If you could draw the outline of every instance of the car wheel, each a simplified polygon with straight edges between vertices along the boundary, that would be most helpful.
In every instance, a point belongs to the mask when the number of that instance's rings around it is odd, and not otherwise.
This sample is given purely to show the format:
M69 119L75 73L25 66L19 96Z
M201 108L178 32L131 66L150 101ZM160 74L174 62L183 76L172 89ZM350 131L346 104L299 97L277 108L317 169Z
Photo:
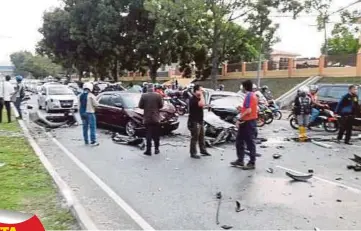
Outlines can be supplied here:
M126 125L125 130L126 134L131 137L135 136L136 131L135 133L136 124L132 121L128 121Z

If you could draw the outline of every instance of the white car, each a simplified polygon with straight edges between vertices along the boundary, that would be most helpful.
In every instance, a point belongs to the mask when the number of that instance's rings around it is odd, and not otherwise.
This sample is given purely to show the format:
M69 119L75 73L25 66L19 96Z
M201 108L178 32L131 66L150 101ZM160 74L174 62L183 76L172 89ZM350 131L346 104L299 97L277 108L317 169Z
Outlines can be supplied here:
M62 85L50 84L48 85L44 85L39 93L38 101L39 109L44 109L48 112L55 111L67 111L72 110L77 111L78 109L78 99L74 92L68 88L69 87Z

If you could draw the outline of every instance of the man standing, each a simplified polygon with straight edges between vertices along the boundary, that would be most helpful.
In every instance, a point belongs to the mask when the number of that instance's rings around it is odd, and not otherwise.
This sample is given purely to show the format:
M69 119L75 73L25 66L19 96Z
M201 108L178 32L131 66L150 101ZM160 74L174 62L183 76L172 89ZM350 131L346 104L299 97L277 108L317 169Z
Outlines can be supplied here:
M163 100L161 95L155 92L154 93L154 88L153 84L147 84L147 93L142 94L139 104L139 108L144 109L144 124L146 128L146 150L144 153L144 155L152 156L151 148L152 146L152 139L154 142L155 150L155 154L159 154L160 136L159 132L160 128L160 109L163 108Z
M189 101L189 114L187 126L191 133L190 152L190 157L196 159L200 159L200 155L197 155L197 150L196 146L198 141L200 152L203 156L211 156L206 149L204 137L204 125L203 118L204 116L203 109L205 105L205 100L203 94L203 90L200 85L195 85L193 88L193 94Z
M242 107L241 108L241 114L240 118L235 125L238 127L238 132L236 140L237 160L230 163L233 166L240 167L245 170L250 170L255 169L256 153L256 149L255 140L257 132L256 123L258 116L257 108L258 106L258 100L256 94L252 90L252 85L253 85L251 80L247 80L242 83L243 88L246 92L246 96ZM249 151L250 160L246 166L244 164L245 149L244 144L246 144Z
M299 89L299 90L294 102L294 112L297 117L297 119L299 127L299 141L302 142L306 141L307 137L306 131L306 127L308 126L310 114L311 114L311 107L312 101L309 95L309 91L308 87L304 86Z
M14 88L10 82L11 77L8 74L5 78L5 81L2 83L0 91L0 123L2 123L2 111L5 104L6 112L7 110L8 123L11 123L11 98L14 93Z
M19 114L19 118L22 119L21 104L22 100L25 96L25 91L24 87L22 83L23 77L21 76L16 76L17 85L15 95L16 97L15 102L15 106Z
M346 133L345 140L345 144L352 145L352 143L350 143L350 139L352 134L352 129L355 116L359 115L360 114L360 110L358 102L358 91L356 86L355 85L351 85L350 87L349 85L349 92L341 98L336 108L336 113L340 115L341 115L340 124L340 128L337 139L340 143L342 139L345 132Z
M90 128L90 139L91 143L90 144L93 146L99 146L99 144L96 140L96 122L95 111L98 104L94 95L92 94L93 86L91 83L84 83L83 88L84 92L80 95L79 100L79 110L81 118L82 118L83 136L85 144L87 145L89 144L89 136L88 132Z

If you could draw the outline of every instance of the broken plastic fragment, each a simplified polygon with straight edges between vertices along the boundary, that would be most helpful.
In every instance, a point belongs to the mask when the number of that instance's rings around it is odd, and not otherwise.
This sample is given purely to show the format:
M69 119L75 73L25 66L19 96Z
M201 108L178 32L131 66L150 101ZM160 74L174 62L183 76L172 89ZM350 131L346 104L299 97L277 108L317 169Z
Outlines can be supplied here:
M306 175L296 175L289 172L286 172L286 175L293 179L293 180L298 181L306 181L313 177L313 175L312 174Z
M340 177L338 178L334 179L338 181L342 180L342 178Z
M243 208L241 208L241 205L239 201L236 201L236 212L240 212L246 210Z
M226 230L231 229L234 227L232 226L227 225L223 225L220 227Z
M272 168L268 168L266 171L269 173L274 173L274 170Z
M342 202L343 201L339 199L335 200L338 202Z
M308 172L309 173L314 173L313 169L309 169Z
M278 159L282 156L279 154L273 154L273 158L276 159Z

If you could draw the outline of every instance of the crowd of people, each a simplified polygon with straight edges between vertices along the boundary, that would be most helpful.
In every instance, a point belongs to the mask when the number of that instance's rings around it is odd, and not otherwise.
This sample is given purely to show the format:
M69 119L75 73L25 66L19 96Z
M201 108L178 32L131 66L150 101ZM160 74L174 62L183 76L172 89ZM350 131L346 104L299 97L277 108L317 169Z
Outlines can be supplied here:
M247 170L255 169L256 159L256 149L255 140L257 137L257 124L259 104L264 104L268 105L274 102L272 94L268 87L264 86L259 89L251 80L246 80L241 84L239 93L244 95L244 103L237 108L241 116L236 123L238 130L236 141L236 151L237 159L230 164L232 165ZM204 110L207 106L204 97L202 86L193 84L186 89L182 89L182 97L187 100L189 114L187 123L187 127L191 133L190 144L190 158L199 159L203 156L211 156L207 149L205 144L204 117ZM158 84L145 83L143 86L143 93L139 102L139 108L144 109L144 124L146 128L146 149L143 155L152 156L152 140L154 143L154 154L160 154L160 110L163 106L163 97L167 95L164 91L162 86ZM306 130L313 126L317 117L322 109L329 109L329 105L320 103L317 96L318 90L318 85L312 85L309 87L303 86L298 90L297 95L294 101L294 112L297 117L299 128L299 137L300 141L304 141L308 139ZM358 100L358 90L356 84L349 86L349 92L344 95L338 103L335 112L339 117L340 128L337 138L338 143L345 137L344 143L348 145L353 145L350 141L354 121L355 117L360 116L360 108ZM96 98L93 93L93 85L90 83L84 83L82 92L79 97L79 110L82 121L84 142L86 145L99 146L96 135L96 119L95 112L98 105ZM5 106L7 112L8 122L11 122L11 102L13 102L19 113L20 118L22 117L20 105L25 95L24 87L22 84L23 77L16 76L17 83L15 88L10 82L10 76L6 76L0 88L0 122L2 122L2 111ZM244 163L245 151L246 146L250 159L247 164ZM177 82L172 88L179 89ZM225 90L222 84L218 90ZM198 155L197 148L197 143L199 147L200 156Z

